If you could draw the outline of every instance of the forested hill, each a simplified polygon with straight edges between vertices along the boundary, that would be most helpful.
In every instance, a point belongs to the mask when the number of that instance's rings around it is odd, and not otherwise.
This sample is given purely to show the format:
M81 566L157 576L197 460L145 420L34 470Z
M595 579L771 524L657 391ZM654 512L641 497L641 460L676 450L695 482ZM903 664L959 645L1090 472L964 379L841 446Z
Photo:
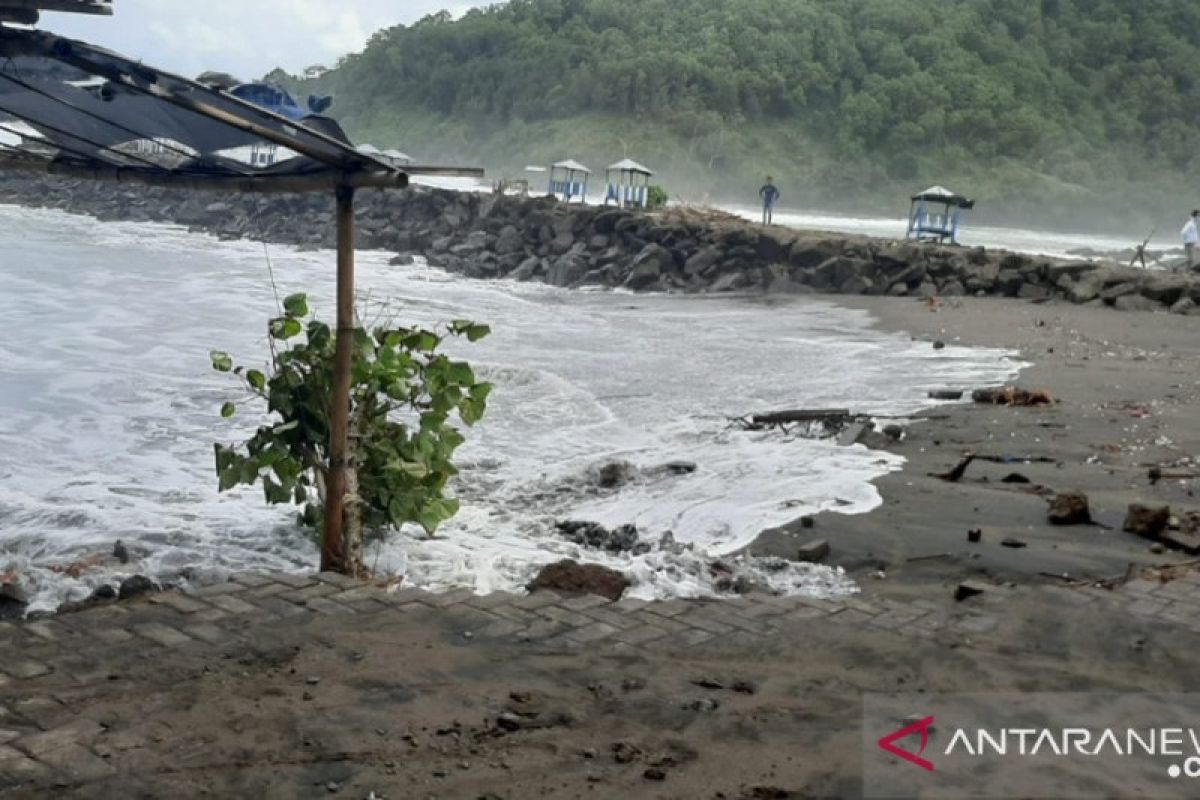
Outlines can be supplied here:
M1200 165L1200 5L1193 0L518 0L453 18L446 13L377 33L363 53L350 56L324 77L293 88L334 92L335 110L356 136L422 157L482 160L497 173L572 155L598 168L627 154L659 168L664 185L686 194L753 195L762 174L773 172L789 200L826 204L894 204L890 193L935 180L1009 208L1026 194L1092 206L1104 197L1116 209L1136 191L1135 206L1198 206L1200 187L1189 189Z

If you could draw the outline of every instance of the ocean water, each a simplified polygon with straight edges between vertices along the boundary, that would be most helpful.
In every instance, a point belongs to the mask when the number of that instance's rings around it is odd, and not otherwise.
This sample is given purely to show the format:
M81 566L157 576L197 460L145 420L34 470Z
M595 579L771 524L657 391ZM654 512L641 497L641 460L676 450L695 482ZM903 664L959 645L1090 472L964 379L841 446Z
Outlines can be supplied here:
M368 320L384 313L427 324L464 317L491 324L495 334L478 344L456 346L495 387L489 412L460 452L464 471L454 487L464 510L431 541L406 529L369 548L366 561L380 573L404 573L406 583L438 589L467 585L481 592L520 587L544 564L567 556L614 564L634 575L636 597L694 596L709 593L708 559L746 546L763 529L820 509L863 514L882 502L871 480L902 466L901 458L865 448L731 429L728 416L797 407L847 407L872 414L907 415L928 406L928 388L989 385L1010 379L1021 366L1009 352L952 347L937 351L904 335L877 331L866 314L812 299L738 299L568 291L537 284L468 280L424 266L388 267L386 252L359 253L360 308ZM41 610L87 595L95 586L137 572L165 580L210 580L239 569L312 569L318 552L287 507L266 508L258 488L219 495L213 470L212 443L236 441L259 423L252 412L222 421L218 408L241 394L231 377L210 370L209 349L229 350L244 365L266 365L265 322L277 307L268 272L268 254L281 295L304 290L322 315L332 314L333 255L249 242L222 242L172 226L100 222L56 212L0 206L0 314L6 334L0 338L0 573L15 570ZM652 541L668 531L684 546L632 558L588 552L555 536L552 521L567 518L636 525ZM854 591L844 574L824 567L797 566L762 575L782 590L826 595ZM52 569L112 548L118 538L133 552L134 562L68 576ZM636 465L641 475L619 491L600 488L597 468L616 459ZM696 462L691 475L664 475L653 468L675 459Z

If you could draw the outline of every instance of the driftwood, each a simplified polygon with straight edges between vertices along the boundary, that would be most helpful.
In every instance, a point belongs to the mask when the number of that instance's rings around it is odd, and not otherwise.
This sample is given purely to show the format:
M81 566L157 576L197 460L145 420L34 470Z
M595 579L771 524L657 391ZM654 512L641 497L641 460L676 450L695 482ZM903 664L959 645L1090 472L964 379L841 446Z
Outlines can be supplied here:
M949 482L958 482L962 478L970 464L976 459L976 454L967 454L950 472L939 474L931 474L931 476Z
M852 414L848 409L798 409L762 414L757 414L730 418L731 423L749 431L757 431L767 429L779 429L786 432L793 426L805 426L817 423L836 428L840 428L864 416Z
M1151 485L1155 485L1162 480L1190 480L1200 478L1200 473L1192 472L1171 472L1165 471L1161 468L1156 466L1150 469L1148 475Z

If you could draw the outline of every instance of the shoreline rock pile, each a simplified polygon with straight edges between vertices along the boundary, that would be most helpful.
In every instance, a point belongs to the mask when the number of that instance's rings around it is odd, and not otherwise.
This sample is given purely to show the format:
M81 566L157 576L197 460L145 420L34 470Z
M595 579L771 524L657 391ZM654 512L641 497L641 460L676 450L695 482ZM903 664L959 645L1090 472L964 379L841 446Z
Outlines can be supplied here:
M857 294L922 297L1001 296L1041 301L1056 298L1079 304L1104 305L1121 310L1168 310L1183 314L1200 313L1200 277L1083 260L1069 261L1013 253L759 226L720 212L680 209L649 213L610 208L564 205L549 197L522 198L449 191L417 186L406 189L361 191L357 203L357 243L360 248L393 250L396 265L410 264L417 254L435 266L473 278L539 281L562 287L586 286L694 293L751 292L782 294ZM0 202L55 209L113 220L175 223L223 238L253 238L310 249L334 246L333 197L324 195L217 195L23 175L0 177Z

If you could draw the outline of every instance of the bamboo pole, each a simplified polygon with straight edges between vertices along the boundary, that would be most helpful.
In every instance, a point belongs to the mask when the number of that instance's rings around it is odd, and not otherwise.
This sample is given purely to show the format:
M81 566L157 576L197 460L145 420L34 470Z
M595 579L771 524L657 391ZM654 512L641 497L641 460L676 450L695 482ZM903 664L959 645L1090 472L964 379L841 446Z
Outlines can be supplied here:
M347 552L345 534L346 478L349 426L351 365L354 334L354 188L343 185L336 190L337 248L337 318L333 392L330 410L330 442L321 566L322 570L354 575L359 554Z

